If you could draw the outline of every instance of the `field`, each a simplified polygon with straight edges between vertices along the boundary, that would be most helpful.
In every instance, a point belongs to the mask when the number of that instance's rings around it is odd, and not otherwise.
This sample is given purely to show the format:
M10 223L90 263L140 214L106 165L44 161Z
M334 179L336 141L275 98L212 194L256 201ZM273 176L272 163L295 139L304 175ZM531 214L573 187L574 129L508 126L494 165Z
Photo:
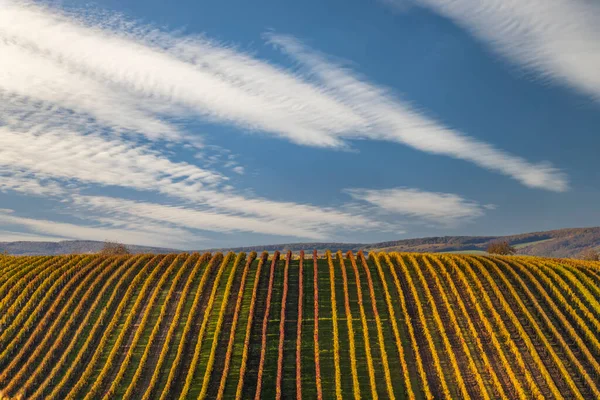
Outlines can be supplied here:
M492 257L475 255L396 253L326 253L318 254L190 254L115 256L84 255L0 257L0 398L56 399L291 398L442 398L505 399L554 398L583 399L600 398L600 263L528 257Z

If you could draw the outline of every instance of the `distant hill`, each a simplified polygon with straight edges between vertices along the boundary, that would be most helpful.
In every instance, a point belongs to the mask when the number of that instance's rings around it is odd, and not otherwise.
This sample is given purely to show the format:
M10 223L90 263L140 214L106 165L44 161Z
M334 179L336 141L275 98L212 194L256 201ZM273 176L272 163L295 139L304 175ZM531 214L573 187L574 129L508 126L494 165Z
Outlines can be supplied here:
M600 226L590 228L571 228L565 229L504 236L450 236L421 238L382 242L373 244L321 242L282 244L275 245L242 247L227 249L210 249L222 251L261 251L290 250L295 251L311 249L324 250L329 249L346 251L371 250L417 252L476 252L484 251L490 242L498 240L507 240L518 249L518 254L552 257L575 257L585 250L591 248L600 248Z
M552 257L573 257L590 248L600 248L600 226L590 228L573 228L549 231L528 233L504 236L451 236L408 239L368 244L362 243L317 242L295 243L229 248L207 249L211 251L233 251L238 252L288 250L294 251L315 249L322 251L327 249L347 251L370 250L418 252L479 252L484 251L489 243L496 240L507 240L518 249L518 254ZM0 242L0 253L6 250L9 254L18 255L46 255L80 253L96 253L103 247L104 243L99 241L92 241L74 240L57 242ZM132 253L165 253L180 252L183 250L132 245L127 245Z
M518 249L518 254L551 257L573 257L590 248L600 248L600 227L592 228L575 228L502 236L474 237L465 236L443 237L405 240L391 242L379 243L366 248L389 251L443 252L470 251L484 251L489 243L496 240L506 240Z
M22 241L10 242L0 242L0 252L7 252L12 255L49 255L72 254L79 254L96 253L100 251L104 245L104 242L98 241L75 240L70 241L48 242ZM134 254L141 253L164 253L179 252L181 250L133 245L127 245L128 249Z

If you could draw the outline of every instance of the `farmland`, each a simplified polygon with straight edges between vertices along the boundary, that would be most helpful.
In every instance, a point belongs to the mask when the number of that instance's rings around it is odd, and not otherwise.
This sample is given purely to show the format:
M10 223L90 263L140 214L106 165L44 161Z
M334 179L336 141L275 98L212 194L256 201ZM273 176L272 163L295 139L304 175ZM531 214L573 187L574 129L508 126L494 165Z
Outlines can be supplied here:
M223 253L109 256L91 255L0 257L0 392L5 398L54 399L292 398L448 398L503 399L554 398L585 399L600 398L600 263L530 257L498 257L457 254L382 253L281 253Z

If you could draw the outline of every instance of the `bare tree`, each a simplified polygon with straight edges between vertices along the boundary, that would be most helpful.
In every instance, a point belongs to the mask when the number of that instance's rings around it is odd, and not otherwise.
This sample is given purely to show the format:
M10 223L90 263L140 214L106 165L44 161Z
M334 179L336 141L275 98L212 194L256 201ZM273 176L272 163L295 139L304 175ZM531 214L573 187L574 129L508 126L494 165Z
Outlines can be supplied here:
M488 244L487 249L488 254L506 255L512 255L516 253L516 249L510 245L508 241L495 241Z
M591 261L600 261L600 255L599 251L598 251L593 248L589 248L580 253L580 257L582 260Z
M130 254L130 252L126 245L117 242L105 241L103 248L100 250L99 254L106 255L121 255Z

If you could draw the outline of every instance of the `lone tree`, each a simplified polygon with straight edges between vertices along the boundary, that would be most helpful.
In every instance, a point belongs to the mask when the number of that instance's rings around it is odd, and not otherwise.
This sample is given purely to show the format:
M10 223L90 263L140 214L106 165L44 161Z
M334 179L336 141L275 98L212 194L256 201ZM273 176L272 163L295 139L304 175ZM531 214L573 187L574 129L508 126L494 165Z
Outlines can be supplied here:
M100 250L99 254L106 255L123 255L130 254L130 252L126 245L117 242L105 241L103 248Z
M487 249L488 254L506 255L512 255L516 253L516 249L510 245L508 241L496 241L488 244Z
M600 253L599 251L594 249L595 248L590 248L585 250L580 254L580 258L583 260L590 261L600 261Z

